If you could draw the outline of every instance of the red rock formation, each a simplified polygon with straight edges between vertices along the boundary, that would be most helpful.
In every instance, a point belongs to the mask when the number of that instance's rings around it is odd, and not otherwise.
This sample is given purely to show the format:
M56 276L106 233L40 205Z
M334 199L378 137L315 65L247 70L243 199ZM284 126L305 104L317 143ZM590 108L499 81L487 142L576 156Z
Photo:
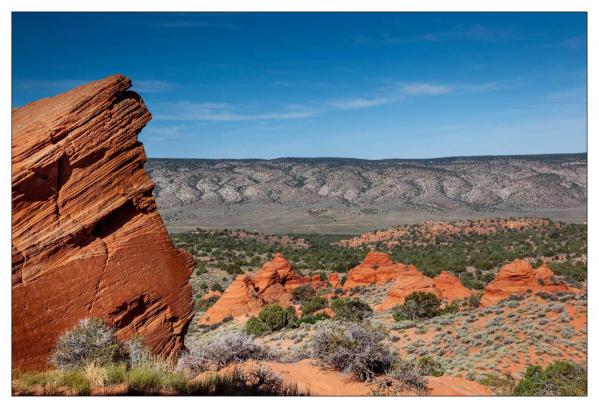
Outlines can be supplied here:
M421 272L413 265L409 265L409 267L400 273L393 286L390 290L386 298L384 298L378 309L382 310L386 310L404 302L406 297L410 294L417 291L432 293L442 299L442 293L435 285L434 280L428 277Z
M334 288L335 288L339 287L340 283L340 280L339 275L337 272L333 272L328 275L328 281L330 285Z
M508 297L512 294L522 294L528 291L533 293L542 292L579 292L579 290L571 287L563 283L553 283L553 272L544 264L535 270L527 261L517 259L501 268L493 280L486 286L484 295L481 299L481 306L487 306L495 304Z
M436 276L433 280L434 285L441 293L442 298L452 302L456 300L466 298L472 295L472 291L462 285L461 281L454 275L446 271L442 271L438 276Z
M399 275L406 267L402 264L394 264L389 255L383 252L369 252L361 264L352 269L348 272L347 279L343 287L344 290L350 289L357 286L365 286L371 284L381 284L396 279Z
M58 336L87 316L98 316L115 327L120 338L141 334L153 351L163 356L172 356L180 350L193 310L189 278L193 265L191 256L173 247L152 196L153 183L144 171L145 153L137 135L151 117L141 98L129 89L131 81L120 75L116 75L80 87L55 97L43 99L14 110L12 116L12 360L14 369L31 369L44 368Z
M280 253L276 253L273 259L263 265L261 269L252 276L247 274L238 276L234 282L230 285L212 307L207 310L198 320L198 324L204 325L217 323L229 316L235 318L252 315L259 312L266 304L277 303L284 307L290 306L293 298L287 285L290 282L295 282L300 278L293 271L291 264Z
M198 320L198 324L207 325L218 323L227 317L239 317L259 312L266 303L259 294L250 276L245 274L243 275L238 275L234 281L229 285L222 295Z

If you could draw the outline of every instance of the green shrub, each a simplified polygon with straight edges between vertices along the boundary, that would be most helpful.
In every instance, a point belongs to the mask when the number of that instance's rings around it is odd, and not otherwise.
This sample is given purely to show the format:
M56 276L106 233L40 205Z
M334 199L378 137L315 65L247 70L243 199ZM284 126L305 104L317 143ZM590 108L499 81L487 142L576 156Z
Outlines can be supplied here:
M246 321L245 328L245 332L250 335L257 337L259 337L268 332L269 330L267 326L259 317L254 316Z
M317 321L329 319L328 315L324 313L319 313L317 314L313 314L305 316L303 316L298 320L298 324L303 324L301 323L308 324L313 324L317 322Z
M416 367L421 375L426 376L433 376L438 377L443 375L444 371L443 367L440 362L436 361L430 356L423 356L416 362Z
M433 317L439 314L441 301L432 293L416 291L410 294L405 298L405 302L401 305L396 306L393 310L392 313L393 318L397 321L410 320L416 320L422 318L428 318Z
M223 287L217 282L216 282L212 284L211 289L213 291L218 291L223 292Z
M298 324L298 320L295 314L295 309L291 306L287 308L283 308L277 304L272 304L263 308L258 315L251 318L246 321L245 327L244 331L248 334L258 337L268 333L277 331L287 327L296 327Z
M373 311L368 304L358 299L350 298L336 298L331 303L331 307L335 314L335 319L339 320L356 321L361 321L370 317L373 315Z
M316 296L316 291L311 286L307 285L303 285L297 287L293 289L292 294L292 296L295 301L300 302L307 300L315 296Z
M539 366L529 366L522 380L516 386L514 390L514 395L527 396L587 396L587 370L583 367L567 361L558 361L551 364L545 369Z
M311 298L302 302L301 307L302 314L305 315L310 314L314 312L322 309L328 306L328 301L326 298L315 296Z
M280 330L287 327L293 327L297 325L297 318L295 314L295 309L291 306L287 308L283 308L277 304L271 304L262 309L258 316L261 321L265 323L269 331L272 332Z

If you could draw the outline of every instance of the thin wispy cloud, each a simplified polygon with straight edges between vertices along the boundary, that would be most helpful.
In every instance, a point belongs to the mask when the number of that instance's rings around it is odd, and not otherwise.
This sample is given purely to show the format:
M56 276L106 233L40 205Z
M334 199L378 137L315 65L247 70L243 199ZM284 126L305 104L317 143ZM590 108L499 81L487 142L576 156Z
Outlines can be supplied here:
M155 115L156 119L163 120L213 121L225 122L244 121L281 120L290 120L307 118L315 115L316 112L309 110L295 110L265 111L248 113L244 112L240 112L240 108L234 105L226 103L208 102L203 102L199 103L187 101L179 101L159 108Z
M580 48L584 45L585 45L586 40L584 37L580 36L576 36L572 37L566 38L554 44L552 44L553 47L571 49L576 49Z
M269 110L264 107L252 106L252 112L248 112L247 106L240 106L232 103L179 101L163 104L156 110L154 115L157 120L178 120L218 122L253 121L279 121L305 119L332 111L339 110L357 110L373 108L397 103L406 98L429 97L438 97L458 92L469 93L491 91L498 89L498 82L493 82L477 84L450 85L419 82L409 83L399 83L390 84L387 88L377 90L378 95L374 96L341 97L322 101L316 101L309 105L303 104L281 104L279 109Z
M173 89L173 84L167 81L150 79L143 80L135 80L133 83L133 89L139 92L146 93L156 93L167 92Z
M460 24L449 30L442 30L434 32L430 32L408 36L399 36L386 34L376 37L365 35L359 35L354 37L354 45L365 46L380 46L398 44L421 43L429 43L442 42L456 40L487 42L495 42L509 39L514 36L514 28L501 26L465 25Z

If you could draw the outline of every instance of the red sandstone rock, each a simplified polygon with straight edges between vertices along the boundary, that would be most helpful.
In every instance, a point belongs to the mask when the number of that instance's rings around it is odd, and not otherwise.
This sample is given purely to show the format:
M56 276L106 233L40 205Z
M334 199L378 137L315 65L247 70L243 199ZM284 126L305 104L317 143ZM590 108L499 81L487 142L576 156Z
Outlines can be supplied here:
M203 295L200 299L202 301L206 301L212 298L220 298L222 295L223 294L219 291L218 290L214 291L211 290Z
M334 288L335 288L339 287L340 283L340 280L339 275L337 272L333 272L328 275L328 281L330 285Z
M265 305L275 303L285 307L292 305L292 298L290 290L287 286L288 282L294 282L300 278L293 271L291 264L281 254L277 253L272 260L264 264L261 269L252 276L247 274L238 276L225 291L212 307L207 310L198 320L198 324L212 324L220 322L226 317L230 316L236 318L247 316L258 313Z
M472 291L462 285L461 281L454 275L446 271L444 271L434 278L433 279L434 285L441 293L442 298L452 302L456 300L466 298L472 295Z
M405 270L405 265L401 264L394 264L389 255L383 252L370 252L365 258L361 264L352 269L348 272L347 279L343 287L344 290L350 289L357 286L365 286L371 284L381 284L396 279L403 270Z
M175 355L180 349L193 312L189 278L193 265L191 256L173 247L152 196L153 183L144 171L145 153L137 135L151 117L140 96L130 91L131 81L119 74L80 87L66 93L34 102L12 111L12 360L14 369L40 369L45 367L57 337L87 316L98 316L115 327L121 339L139 333L153 351L165 357Z
M497 303L513 294L522 294L528 291L533 293L542 292L579 292L579 289L573 288L563 283L553 283L553 272L546 265L542 265L535 270L527 261L517 259L501 268L493 280L486 286L484 295L481 299L481 306L487 306L492 305Z
M259 312L266 303L259 294L250 276L245 274L243 275L238 275L234 281L229 285L222 295L198 320L198 324L213 324L218 323L228 316L235 317L239 317Z
M386 310L404 302L406 297L410 294L417 291L432 293L442 299L442 293L435 285L434 280L428 277L421 272L413 265L409 265L409 267L402 271L397 278L394 285L390 290L386 298L384 298L378 309L382 310Z

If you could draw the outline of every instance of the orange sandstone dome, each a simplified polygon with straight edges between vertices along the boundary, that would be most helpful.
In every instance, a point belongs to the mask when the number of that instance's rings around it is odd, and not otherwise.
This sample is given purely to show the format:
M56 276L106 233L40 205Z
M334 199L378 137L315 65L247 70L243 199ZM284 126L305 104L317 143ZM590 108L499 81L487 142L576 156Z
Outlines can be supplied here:
M405 264L394 264L388 253L380 252L370 252L365 258L362 263L349 271L343 289L347 290L359 286L366 286L372 284L379 284L394 280L398 277L400 273L406 269Z
M528 292L536 293L539 292L572 292L579 293L579 289L573 288L564 283L554 282L554 274L546 265L542 265L535 270L526 260L517 259L512 262L502 267L491 282L486 286L484 295L481 299L481 306L487 306L492 305L497 303L513 294L522 294Z

